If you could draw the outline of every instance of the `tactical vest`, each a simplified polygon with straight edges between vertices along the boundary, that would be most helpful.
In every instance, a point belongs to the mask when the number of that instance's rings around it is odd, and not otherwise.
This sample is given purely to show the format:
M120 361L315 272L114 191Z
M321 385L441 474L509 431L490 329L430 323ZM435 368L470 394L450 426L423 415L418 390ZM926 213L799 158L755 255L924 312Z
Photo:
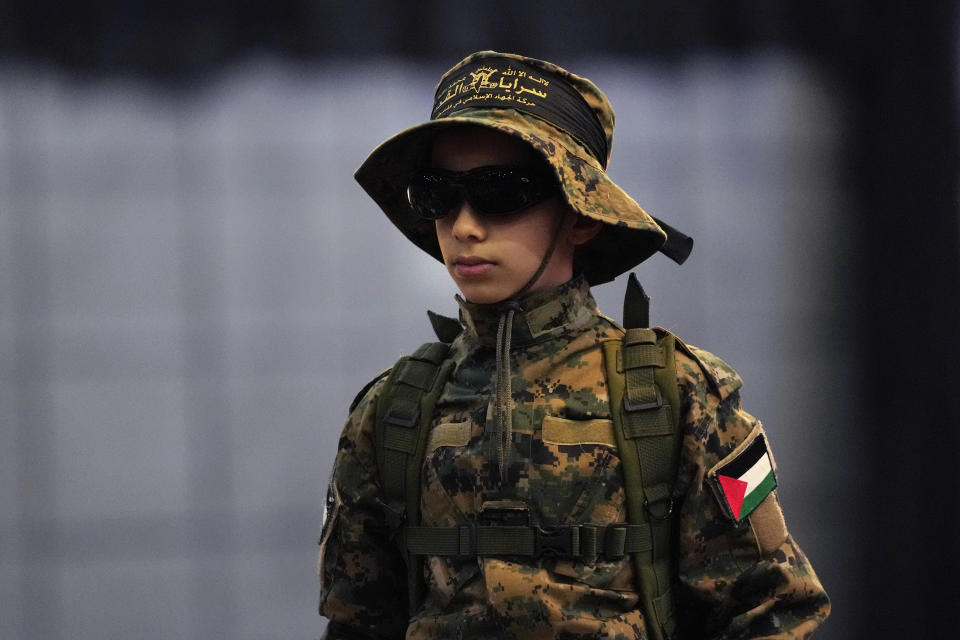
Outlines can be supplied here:
M374 439L381 484L407 565L411 616L421 603L424 591L422 561L423 555L478 556L497 555L576 558L589 563L600 557L618 559L631 554L637 577L637 587L649 637L654 640L670 638L676 626L671 593L674 557L673 546L675 521L672 495L680 454L679 397L674 356L676 339L668 330L648 328L648 299L631 273L624 305L625 337L601 343L612 419L623 472L628 522L605 525L584 524L547 526L531 523L521 511L511 517L509 505L495 522L485 522L482 512L476 521L453 527L427 527L420 524L420 473L436 403L454 364L448 357L449 343L460 329L459 323L431 314L431 320L441 342L425 343L411 355L401 358L390 371L378 401Z

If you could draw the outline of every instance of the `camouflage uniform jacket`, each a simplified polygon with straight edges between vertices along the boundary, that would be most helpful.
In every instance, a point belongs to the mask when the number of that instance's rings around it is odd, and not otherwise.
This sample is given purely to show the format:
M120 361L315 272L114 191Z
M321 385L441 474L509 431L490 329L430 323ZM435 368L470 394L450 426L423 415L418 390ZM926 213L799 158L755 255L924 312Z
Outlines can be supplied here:
M465 328L450 349L456 364L437 403L422 472L421 524L450 527L472 520L485 500L522 499L542 524L611 523L626 521L624 491L604 380L601 341L622 336L624 329L599 312L584 280L575 279L555 290L529 295L514 323L511 357L514 437L505 457L506 481L502 483L498 460L491 445L490 379L494 370L494 340L499 314L485 307L460 301ZM428 592L418 612L408 620L405 569L381 494L372 436L381 381L371 387L351 413L342 434L330 487L327 519L321 541L321 613L330 619L327 638L646 638L630 557L585 563L564 558L427 556L423 564ZM704 481L708 471L762 431L761 423L740 408L738 375L715 356L689 346L677 350L677 375L681 398L682 454L675 494L679 499L678 616L686 638L804 638L814 631L829 612L829 601L806 557L785 529L775 492L740 526L726 516Z

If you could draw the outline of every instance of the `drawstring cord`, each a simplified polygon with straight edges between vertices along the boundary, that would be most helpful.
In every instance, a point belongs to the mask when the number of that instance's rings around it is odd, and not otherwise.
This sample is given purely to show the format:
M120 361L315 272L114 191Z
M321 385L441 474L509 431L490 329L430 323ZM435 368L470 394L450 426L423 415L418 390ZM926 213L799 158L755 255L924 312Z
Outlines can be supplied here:
M504 303L505 307L498 324L495 359L495 379L493 405L493 414L497 431L495 440L496 444L496 457L499 467L501 485L506 483L509 458L508 452L512 450L513 431L512 418L512 387L510 354L515 313L524 311L517 299L529 290L543 274L551 259L559 239L566 216L560 215L554 230L551 241L537 270L524 286L514 294Z
M522 310L515 302L500 317L497 334L496 357L496 374L494 396L494 417L498 427L497 440L497 455L500 473L501 483L506 482L507 468L507 454L513 438L512 417L512 386L510 356L513 322L517 310Z

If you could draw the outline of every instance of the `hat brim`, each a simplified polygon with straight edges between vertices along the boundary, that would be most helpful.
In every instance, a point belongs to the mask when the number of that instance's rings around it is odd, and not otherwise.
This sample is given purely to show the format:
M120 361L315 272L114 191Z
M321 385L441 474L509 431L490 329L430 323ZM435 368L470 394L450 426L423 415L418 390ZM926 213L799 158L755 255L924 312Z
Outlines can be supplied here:
M664 244L667 235L636 202L609 178L600 164L577 140L538 117L508 108L486 108L462 112L455 116L429 121L400 132L377 147L355 173L355 178L399 230L414 244L438 260L443 261L433 223L419 218L407 202L406 189L415 170L423 166L437 132L451 127L469 125L490 128L521 139L537 151L554 170L566 202L574 211L605 224L591 241L577 249L575 269L583 274L592 286L608 282L648 258Z

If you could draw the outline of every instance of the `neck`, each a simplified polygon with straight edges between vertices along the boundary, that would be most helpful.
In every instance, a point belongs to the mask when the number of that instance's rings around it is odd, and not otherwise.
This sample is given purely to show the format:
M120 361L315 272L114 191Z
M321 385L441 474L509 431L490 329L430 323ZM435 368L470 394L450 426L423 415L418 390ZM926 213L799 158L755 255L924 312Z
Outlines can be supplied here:
M592 319L596 312L596 306L585 279L580 275L560 285L542 289L493 304L480 304L467 301L457 295L461 319L470 333L483 344L495 345L497 329L500 317L512 308L515 312L512 331L513 344L518 346L542 339L568 328L574 328Z
M526 294L528 291L532 291L537 283L548 269L558 244L565 221L566 215L558 215L556 221L550 243L536 271L521 289L514 294L510 299L514 300ZM558 284L567 281L572 274L572 260L570 260L571 268L567 273L561 273L557 276L553 276L550 280L559 280Z

